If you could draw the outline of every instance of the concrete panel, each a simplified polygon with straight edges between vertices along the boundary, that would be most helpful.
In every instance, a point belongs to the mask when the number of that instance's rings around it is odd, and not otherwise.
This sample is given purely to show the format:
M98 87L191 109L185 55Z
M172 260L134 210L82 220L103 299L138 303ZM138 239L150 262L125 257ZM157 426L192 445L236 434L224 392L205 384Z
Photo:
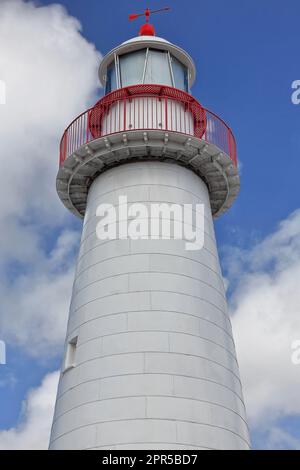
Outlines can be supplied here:
M212 381L193 377L179 376L173 376L174 384L174 396L182 397L206 401L210 401L213 403L221 405L236 412L238 414L243 417L245 416L245 407L243 401L235 391L225 386Z
M97 447L94 449L99 450L154 450L208 450L207 448L201 447L192 446L176 444L165 443L157 442L150 443L152 444L146 443L126 444L115 446L107 446L109 447L103 446Z
M231 370L238 375L239 371L236 359L232 352L227 349L213 340L195 336L189 336L179 333L169 333L170 352L179 353L196 356L204 357L212 360Z
M154 310L167 310L176 312L189 313L194 315L200 318L205 319L220 326L229 331L231 330L230 321L226 311L222 310L222 309L206 300L195 297L184 295L185 294L173 292L171 296L168 292L156 292L151 292L151 305Z
M119 397L124 396L153 396L157 395L162 396L172 396L174 387L173 382L173 378L171 375L151 374L144 374L131 375L105 378L100 380L100 395L102 399Z
M67 390L66 393L57 396L56 407L56 417L57 417L75 407L80 403L95 402L100 398L100 380L93 380L95 381L85 382ZM82 397L85 397L83 402Z
M126 313L114 314L107 314L109 315L99 317L93 320L90 320L82 324L80 328L79 345L88 341L94 339L98 338L104 335L109 335L114 333L118 333L127 331L128 323L128 319Z
M224 427L224 428L240 435L245 439L248 439L248 429L244 420L235 413L221 406L216 405L212 403L180 398L164 397L147 397L147 416L150 418L174 419L178 421L190 422L212 426Z
M171 442L176 443L176 423L173 421L159 420L146 419L142 420L134 420L105 423L99 424L97 428L98 434L98 440L104 445L109 446L114 445L131 444L133 449L135 449L135 445L139 443Z
M179 375L198 378L202 378L219 383L232 389L241 397L241 385L239 379L234 372L220 364L215 363L211 360L196 356L174 353L153 353L145 353L145 371L148 373L168 373L172 375Z
M177 429L178 441L184 444L185 442L189 445L200 445L218 450L245 450L249 448L249 443L237 434L223 428L192 423L184 422L176 422Z
M138 292L133 294L128 292L126 293L120 293L96 299L92 299L90 302L83 305L78 309L78 313L79 325L82 318L82 323L101 317L104 317L118 313L146 310L151 309L150 291L147 292ZM70 314L73 315L73 309Z
M84 428L79 427L79 428L69 433L62 435L58 438L54 429L52 432L51 437L51 443L50 450L79 450L93 448L97 445L97 427L93 425L93 426L84 427Z
M146 417L146 398L142 397L128 397L124 398L119 398L111 400L100 400L93 402L83 404L79 407L72 408L54 420L53 429L57 437L71 432L80 426L84 428L94 424L116 421L139 419Z
M104 355L116 354L132 352L139 352L154 351L169 352L169 337L167 332L154 332L140 331L136 332L122 333L103 337L102 351Z
M144 367L144 356L142 353L123 354L111 356L108 356L89 361L89 362L78 366L81 375L82 381L90 380L98 377L100 378L115 375L119 375L135 373L139 373L143 371Z

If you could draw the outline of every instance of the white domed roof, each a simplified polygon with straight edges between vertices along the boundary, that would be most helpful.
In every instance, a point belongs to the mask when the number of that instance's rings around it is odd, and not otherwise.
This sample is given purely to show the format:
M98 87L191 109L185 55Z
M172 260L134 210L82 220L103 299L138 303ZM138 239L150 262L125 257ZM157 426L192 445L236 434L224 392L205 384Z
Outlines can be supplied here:
M122 45L140 41L157 41L162 42L167 44L171 44L171 43L163 38L155 36L139 36L130 39L122 43Z

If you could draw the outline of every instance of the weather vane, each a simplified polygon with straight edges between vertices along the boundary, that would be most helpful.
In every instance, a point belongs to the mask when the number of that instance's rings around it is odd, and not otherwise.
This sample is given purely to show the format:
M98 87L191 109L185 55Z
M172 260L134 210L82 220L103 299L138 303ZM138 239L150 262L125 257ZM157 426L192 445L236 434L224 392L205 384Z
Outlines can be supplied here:
M129 17L129 21L135 20L139 17L145 17L146 19L146 23L140 27L140 35L143 36L147 36L145 35L151 36L155 36L155 30L153 25L149 24L149 18L151 14L159 13L161 12L170 11L171 9L170 7L166 7L161 9L155 10L151 10L148 8L143 12L145 13L135 14L130 14Z

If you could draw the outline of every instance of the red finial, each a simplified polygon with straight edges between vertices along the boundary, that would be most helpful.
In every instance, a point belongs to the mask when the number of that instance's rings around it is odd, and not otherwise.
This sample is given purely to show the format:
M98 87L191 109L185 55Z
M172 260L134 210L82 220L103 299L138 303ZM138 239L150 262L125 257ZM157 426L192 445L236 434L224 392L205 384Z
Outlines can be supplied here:
M155 36L155 30L153 25L149 24L149 19L150 15L156 13L165 11L169 11L171 9L170 7L166 7L158 10L152 10L152 11L148 8L146 9L144 13L138 14L130 14L129 17L129 21L133 20L139 17L145 16L146 20L145 24L141 26L140 31L140 35L143 36L147 35L148 36Z

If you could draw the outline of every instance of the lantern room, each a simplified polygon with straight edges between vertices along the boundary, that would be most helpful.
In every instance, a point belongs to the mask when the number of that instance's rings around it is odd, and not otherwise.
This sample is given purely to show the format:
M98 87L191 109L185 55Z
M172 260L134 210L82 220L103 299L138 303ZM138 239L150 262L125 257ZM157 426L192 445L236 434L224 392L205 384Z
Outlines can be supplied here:
M161 38L154 36L140 36L127 41L111 51L103 60L100 66L99 73L100 80L107 94L117 89L127 87L132 85L155 84L169 86L189 93L195 78L195 66L193 61L189 55L180 48Z

